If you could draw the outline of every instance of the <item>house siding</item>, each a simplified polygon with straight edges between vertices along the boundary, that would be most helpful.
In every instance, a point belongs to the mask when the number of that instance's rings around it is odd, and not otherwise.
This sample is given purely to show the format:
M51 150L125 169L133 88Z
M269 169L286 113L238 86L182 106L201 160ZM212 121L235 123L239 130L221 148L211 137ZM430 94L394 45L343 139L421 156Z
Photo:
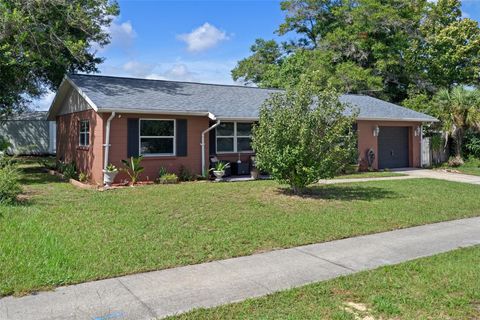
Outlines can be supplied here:
M101 184L103 180L103 175L102 171L103 165L103 137L104 133L103 124L103 118L92 109L89 110L57 116L57 160L68 162L75 162L78 172L84 172L88 174L89 178L92 183ZM90 124L90 147L79 147L79 122L82 120L89 120Z
M145 119L187 119L187 156L145 156L142 165L145 168L140 177L141 180L148 180L152 181L158 178L158 172L161 167L165 168L169 172L178 173L181 166L183 166L194 174L201 174L201 133L210 126L208 117L192 116L175 116L143 114L119 114L111 121L110 138L110 149L109 162L119 167L123 166L121 160L128 159L127 146L128 137L127 126L128 119L134 118ZM121 173L116 177L116 182L120 182L128 178L125 173ZM206 136L206 155L209 155L208 142L208 133ZM110 113L102 115L105 123ZM206 156L206 164L208 167L208 156Z
M384 121L375 121L359 120L357 123L358 145L359 163L361 168L366 169L368 165L367 162L367 152L369 149L373 149L376 156L373 165L373 169L378 169L378 137L373 136L373 131L376 126L383 127L408 127L409 135L408 139L409 145L409 163L410 167L421 167L421 136L415 136L414 132L416 127L421 126L421 122Z
M145 156L142 164L144 171L140 176L140 180L155 180L161 167L165 168L169 172L178 173L182 165L194 174L201 174L201 133L211 125L208 117L194 116L180 116L141 114L117 114L111 123L109 162L119 167L123 167L122 160L128 158L128 132L127 127L128 119L187 119L187 156ZM100 185L103 181L103 160L104 152L103 147L106 132L105 127L110 113L99 114L90 108L90 110L62 115L57 117L57 158L64 161L75 162L79 171L88 173L92 182ZM413 167L420 167L421 146L420 137L414 135L414 129L422 124L418 122L371 121L359 120L357 126L359 160L361 167L366 168L366 151L371 148L375 151L376 157L373 165L373 169L378 169L378 137L373 137L373 129L377 126L395 126L408 127L409 133L409 164ZM79 120L90 119L91 143L89 148L78 147L78 128ZM217 157L221 160L236 161L240 158L238 153L218 154ZM207 133L205 141L206 166L209 166L209 141ZM117 183L127 180L128 176L121 171L116 179ZM242 162L248 161L252 153L243 153L239 155Z

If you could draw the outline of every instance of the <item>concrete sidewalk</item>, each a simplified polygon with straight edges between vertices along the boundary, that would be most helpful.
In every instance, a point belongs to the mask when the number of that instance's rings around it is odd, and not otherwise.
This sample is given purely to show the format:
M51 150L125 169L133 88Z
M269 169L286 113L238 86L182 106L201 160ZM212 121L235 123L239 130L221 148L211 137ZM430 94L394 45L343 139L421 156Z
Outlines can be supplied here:
M0 320L68 319L155 319L201 307L210 307L268 294L276 291L334 278L339 276L432 255L463 247L480 244L480 217L434 224L288 249L190 266L127 276L58 288L54 291L40 293L19 298L11 297L0 299Z
M394 172L406 174L410 177L421 178L429 178L443 180L480 185L480 176L470 175L443 171L439 170L421 169L416 169L410 168L408 169L395 169Z

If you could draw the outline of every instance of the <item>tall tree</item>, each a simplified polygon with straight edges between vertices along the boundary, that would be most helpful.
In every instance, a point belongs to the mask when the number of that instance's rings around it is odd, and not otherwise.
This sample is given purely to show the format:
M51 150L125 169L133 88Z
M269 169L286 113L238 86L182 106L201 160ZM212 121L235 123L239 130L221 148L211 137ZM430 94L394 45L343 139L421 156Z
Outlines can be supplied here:
M271 46L276 48L276 58L271 62L266 59L258 59L257 51L250 56L242 60L232 72L235 79L247 78L257 85L284 88L297 83L301 74L316 71L323 72L325 85L330 84L345 92L365 93L395 102L401 102L408 97L421 93L430 98L442 87L450 88L456 85L480 85L480 29L477 22L462 18L460 0L439 0L435 3L425 0L350 0L336 1L292 0L282 2L281 7L286 13L285 21L281 25L277 32L282 35L292 31L302 39L281 46L272 42Z
M58 87L65 73L78 71L85 72L97 71L97 65L102 62L102 58L97 57L92 45L104 46L109 43L109 35L106 29L120 10L116 1L101 0L0 0L0 117L5 117L15 111L20 111L26 108L30 99L39 97L49 89L54 90Z
M343 0L286 0L281 2L281 10L286 13L285 21L279 27L277 31L278 35L284 35L289 32L294 31L302 37L296 42L298 46L309 47L315 48L322 37L331 30L336 21L334 14L334 10L342 4Z
M443 131L452 137L455 143L455 157L462 158L462 149L465 131L470 128L474 128L480 131L480 91L476 90L468 90L461 86L457 86L450 90L446 89L440 90L435 96L432 102L431 113L435 114L441 121Z
M406 57L409 73L414 76L413 82L416 90L432 95L441 88L451 88L457 85L480 85L480 29L477 21L462 17L460 0L438 0L438 3L429 3L419 28L420 36L413 39L409 49L406 53Z

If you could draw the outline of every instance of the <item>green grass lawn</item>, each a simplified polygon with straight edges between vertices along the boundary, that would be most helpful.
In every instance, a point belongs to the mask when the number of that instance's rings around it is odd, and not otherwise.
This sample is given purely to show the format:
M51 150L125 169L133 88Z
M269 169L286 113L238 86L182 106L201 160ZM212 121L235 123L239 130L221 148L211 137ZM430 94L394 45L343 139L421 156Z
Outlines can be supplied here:
M464 165L457 167L450 167L446 165L440 168L446 168L459 171L460 172L466 174L475 175L480 176L480 160L478 159L473 158L473 159L466 159Z
M0 206L0 295L17 294L51 287L126 274L210 261L275 249L331 240L434 222L480 215L480 186L434 180L420 179L314 186L304 197L292 196L273 181L260 181L229 183L210 183L204 182L136 187L104 192L79 189L52 176L40 172L38 167L30 166L25 168L23 183L25 187L22 203L14 206Z
M370 178L376 178L389 177L393 177L406 176L406 174L399 173L387 171L373 171L371 172L356 172L337 176L333 179L349 179Z
M198 310L170 319L343 319L364 319L368 316L377 319L480 319L480 247L472 247L392 266L383 267L378 269L277 293L264 297L211 309Z

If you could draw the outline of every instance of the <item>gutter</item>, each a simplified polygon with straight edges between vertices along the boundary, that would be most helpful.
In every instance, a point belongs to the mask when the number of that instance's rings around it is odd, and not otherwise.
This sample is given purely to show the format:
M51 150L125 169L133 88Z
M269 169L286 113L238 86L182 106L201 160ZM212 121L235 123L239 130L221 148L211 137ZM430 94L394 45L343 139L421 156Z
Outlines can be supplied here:
M117 113L113 112L112 113L108 119L107 118L106 129L106 140L104 145L103 145L105 149L104 156L104 184L106 180L105 173L106 172L109 160L110 137L110 132L111 122Z
M205 134L217 127L221 122L220 120L216 120L218 121L210 127L203 131L201 135L201 146L202 158L201 156L202 164L202 176L205 177L207 176L205 156Z

